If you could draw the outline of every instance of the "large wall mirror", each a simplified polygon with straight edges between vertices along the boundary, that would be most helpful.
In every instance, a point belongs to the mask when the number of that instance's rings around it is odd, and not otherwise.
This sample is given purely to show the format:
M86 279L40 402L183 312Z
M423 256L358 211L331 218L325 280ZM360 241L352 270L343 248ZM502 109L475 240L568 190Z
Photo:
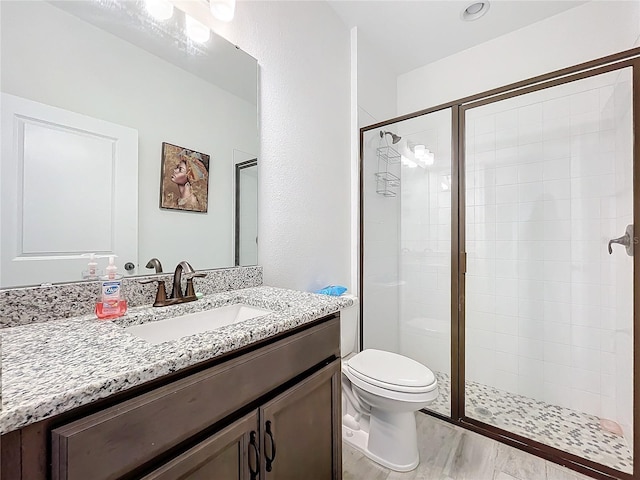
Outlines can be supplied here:
M98 270L105 268L108 254L116 254L119 271L128 276L153 273L144 267L150 258L158 258L168 272L181 260L187 260L198 270L236 265L236 164L259 157L257 114L257 60L212 32L209 40L199 43L185 35L187 16L176 7L170 20L157 20L146 11L145 3L125 0L31 1L0 1L2 146L0 189L0 288L81 280L91 252L98 255ZM200 202L186 202L181 196L194 194ZM248 205L245 199L241 208L257 210L257 204ZM254 265L256 252L243 256ZM174 147L163 152L163 143Z

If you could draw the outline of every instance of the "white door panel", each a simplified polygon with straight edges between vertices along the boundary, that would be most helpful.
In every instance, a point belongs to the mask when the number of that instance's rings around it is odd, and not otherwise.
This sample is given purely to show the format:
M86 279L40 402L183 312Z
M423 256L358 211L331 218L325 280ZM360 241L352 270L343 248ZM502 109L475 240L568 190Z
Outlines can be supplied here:
M121 273L125 262L137 263L137 199L138 151L136 130L4 93L1 108L2 154L0 190L0 287L79 280L88 260L82 254L118 255L117 263Z

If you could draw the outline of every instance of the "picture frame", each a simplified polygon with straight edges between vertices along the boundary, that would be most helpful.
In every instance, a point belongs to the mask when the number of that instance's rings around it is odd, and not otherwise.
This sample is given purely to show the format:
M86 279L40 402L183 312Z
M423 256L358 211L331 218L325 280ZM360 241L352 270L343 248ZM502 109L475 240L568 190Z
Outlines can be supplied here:
M165 209L204 213L208 212L208 191L210 160L209 155L187 148L163 142L162 147L160 191L160 208Z

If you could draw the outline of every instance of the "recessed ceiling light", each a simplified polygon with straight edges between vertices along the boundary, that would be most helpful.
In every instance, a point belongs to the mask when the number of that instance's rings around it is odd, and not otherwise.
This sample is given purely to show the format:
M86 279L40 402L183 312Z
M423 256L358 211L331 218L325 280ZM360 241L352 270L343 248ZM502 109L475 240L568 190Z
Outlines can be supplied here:
M490 5L489 1L481 1L479 2L475 2L470 4L462 11L460 16L462 20L467 21L473 21L478 19L487 13L489 9Z

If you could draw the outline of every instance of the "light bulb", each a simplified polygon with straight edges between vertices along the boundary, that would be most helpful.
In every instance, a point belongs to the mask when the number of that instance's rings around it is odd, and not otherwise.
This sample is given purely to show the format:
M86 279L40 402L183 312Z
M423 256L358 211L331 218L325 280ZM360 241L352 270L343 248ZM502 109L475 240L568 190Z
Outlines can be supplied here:
M146 8L150 15L151 15L158 20L166 20L172 17L173 13L173 5L166 0L146 0Z
M208 27L194 19L188 15L185 15L186 23L186 30L187 34L194 42L203 43L208 41L210 37L210 31Z
M235 10L235 0L209 0L211 14L220 21L229 22L233 19Z
M425 152L425 145L419 144L414 146L414 153L416 157L420 157L424 156Z
M423 158L427 166L433 165L435 161L435 157L434 153L427 150Z

